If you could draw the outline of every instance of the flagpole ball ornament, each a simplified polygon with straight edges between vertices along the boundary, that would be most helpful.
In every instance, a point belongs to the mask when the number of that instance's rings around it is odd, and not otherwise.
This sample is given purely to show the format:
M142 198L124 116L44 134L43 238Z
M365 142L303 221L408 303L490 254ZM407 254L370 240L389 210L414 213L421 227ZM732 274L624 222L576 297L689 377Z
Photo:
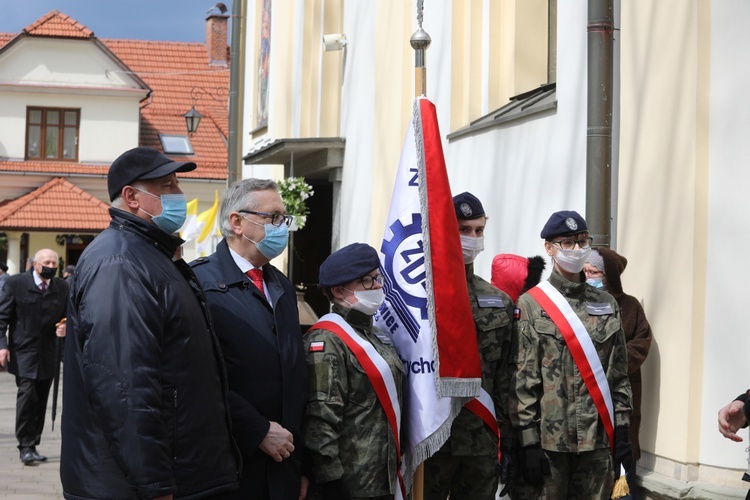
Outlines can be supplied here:
M430 46L431 42L431 37L421 27L410 37L410 44L414 50L426 50Z
M378 253L374 248L369 245L361 243L353 243L344 247L333 253L321 264L319 272L319 286L324 289L345 284L363 277L380 267L380 258Z
M464 192L453 197L453 200L457 218L460 220L471 220L486 216L482 203L476 196L468 192Z
M549 240L555 237L564 236L568 236L588 232L588 227L586 222L581 215L574 211L560 211L552 214L542 230L540 235L544 240Z
M152 148L142 147L137 147L122 154L111 164L107 178L110 201L114 201L120 194L123 188L139 180L148 180L160 178L176 172L187 172L196 169L197 165L193 162L178 162L169 158L159 151Z

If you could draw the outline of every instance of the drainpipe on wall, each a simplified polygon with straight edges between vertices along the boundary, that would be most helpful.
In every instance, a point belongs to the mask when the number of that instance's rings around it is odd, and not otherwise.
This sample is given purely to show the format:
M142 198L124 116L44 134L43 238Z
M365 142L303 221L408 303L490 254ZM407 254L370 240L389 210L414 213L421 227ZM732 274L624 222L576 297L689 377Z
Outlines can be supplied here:
M613 0L588 0L588 71L586 167L586 220L595 246L610 246L612 221L611 210L612 142L613 95L613 47L614 13Z
M244 51L246 24L246 0L233 0L232 8L230 68L229 115L227 149L228 149L227 182L228 186L241 179L242 163L242 126L241 119L244 102Z

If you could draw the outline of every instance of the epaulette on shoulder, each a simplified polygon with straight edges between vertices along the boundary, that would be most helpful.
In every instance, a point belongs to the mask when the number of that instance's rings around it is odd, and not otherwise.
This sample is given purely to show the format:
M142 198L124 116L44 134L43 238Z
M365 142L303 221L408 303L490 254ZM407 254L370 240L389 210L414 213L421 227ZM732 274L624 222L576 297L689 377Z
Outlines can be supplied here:
M198 258L192 261L191 261L190 265L191 267L195 267L209 262L209 259L206 257L198 257Z

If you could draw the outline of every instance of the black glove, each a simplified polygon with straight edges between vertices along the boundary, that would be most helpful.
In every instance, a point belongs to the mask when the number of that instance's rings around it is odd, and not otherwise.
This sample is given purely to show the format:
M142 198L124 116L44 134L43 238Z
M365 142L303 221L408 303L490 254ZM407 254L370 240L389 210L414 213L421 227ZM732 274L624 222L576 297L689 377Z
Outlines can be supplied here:
M514 486L518 477L519 459L519 449L517 440L512 436L511 432L501 434L500 448L501 452L500 469L500 482L504 485L499 497L505 496Z
M614 437L615 443L613 456L615 479L619 478L621 466L627 471L629 471L633 464L633 456L629 436L629 426L625 425L615 426Z
M526 483L535 486L541 486L544 481L544 476L549 476L551 472L548 460L540 443L522 447L522 455L523 473Z
M317 486L324 500L351 500L351 494L341 478L333 481L318 484Z

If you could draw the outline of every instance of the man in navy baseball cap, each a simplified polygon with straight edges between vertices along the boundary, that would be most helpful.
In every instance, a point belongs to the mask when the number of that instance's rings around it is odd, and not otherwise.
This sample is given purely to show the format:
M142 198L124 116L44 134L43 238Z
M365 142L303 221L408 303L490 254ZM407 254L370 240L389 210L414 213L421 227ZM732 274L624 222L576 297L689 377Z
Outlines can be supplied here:
M108 174L108 191L111 202L120 196L123 188L139 180L150 180L160 178L176 172L187 172L196 169L196 164L192 162L180 162L172 160L157 150L146 147L137 147L122 154L111 164Z

